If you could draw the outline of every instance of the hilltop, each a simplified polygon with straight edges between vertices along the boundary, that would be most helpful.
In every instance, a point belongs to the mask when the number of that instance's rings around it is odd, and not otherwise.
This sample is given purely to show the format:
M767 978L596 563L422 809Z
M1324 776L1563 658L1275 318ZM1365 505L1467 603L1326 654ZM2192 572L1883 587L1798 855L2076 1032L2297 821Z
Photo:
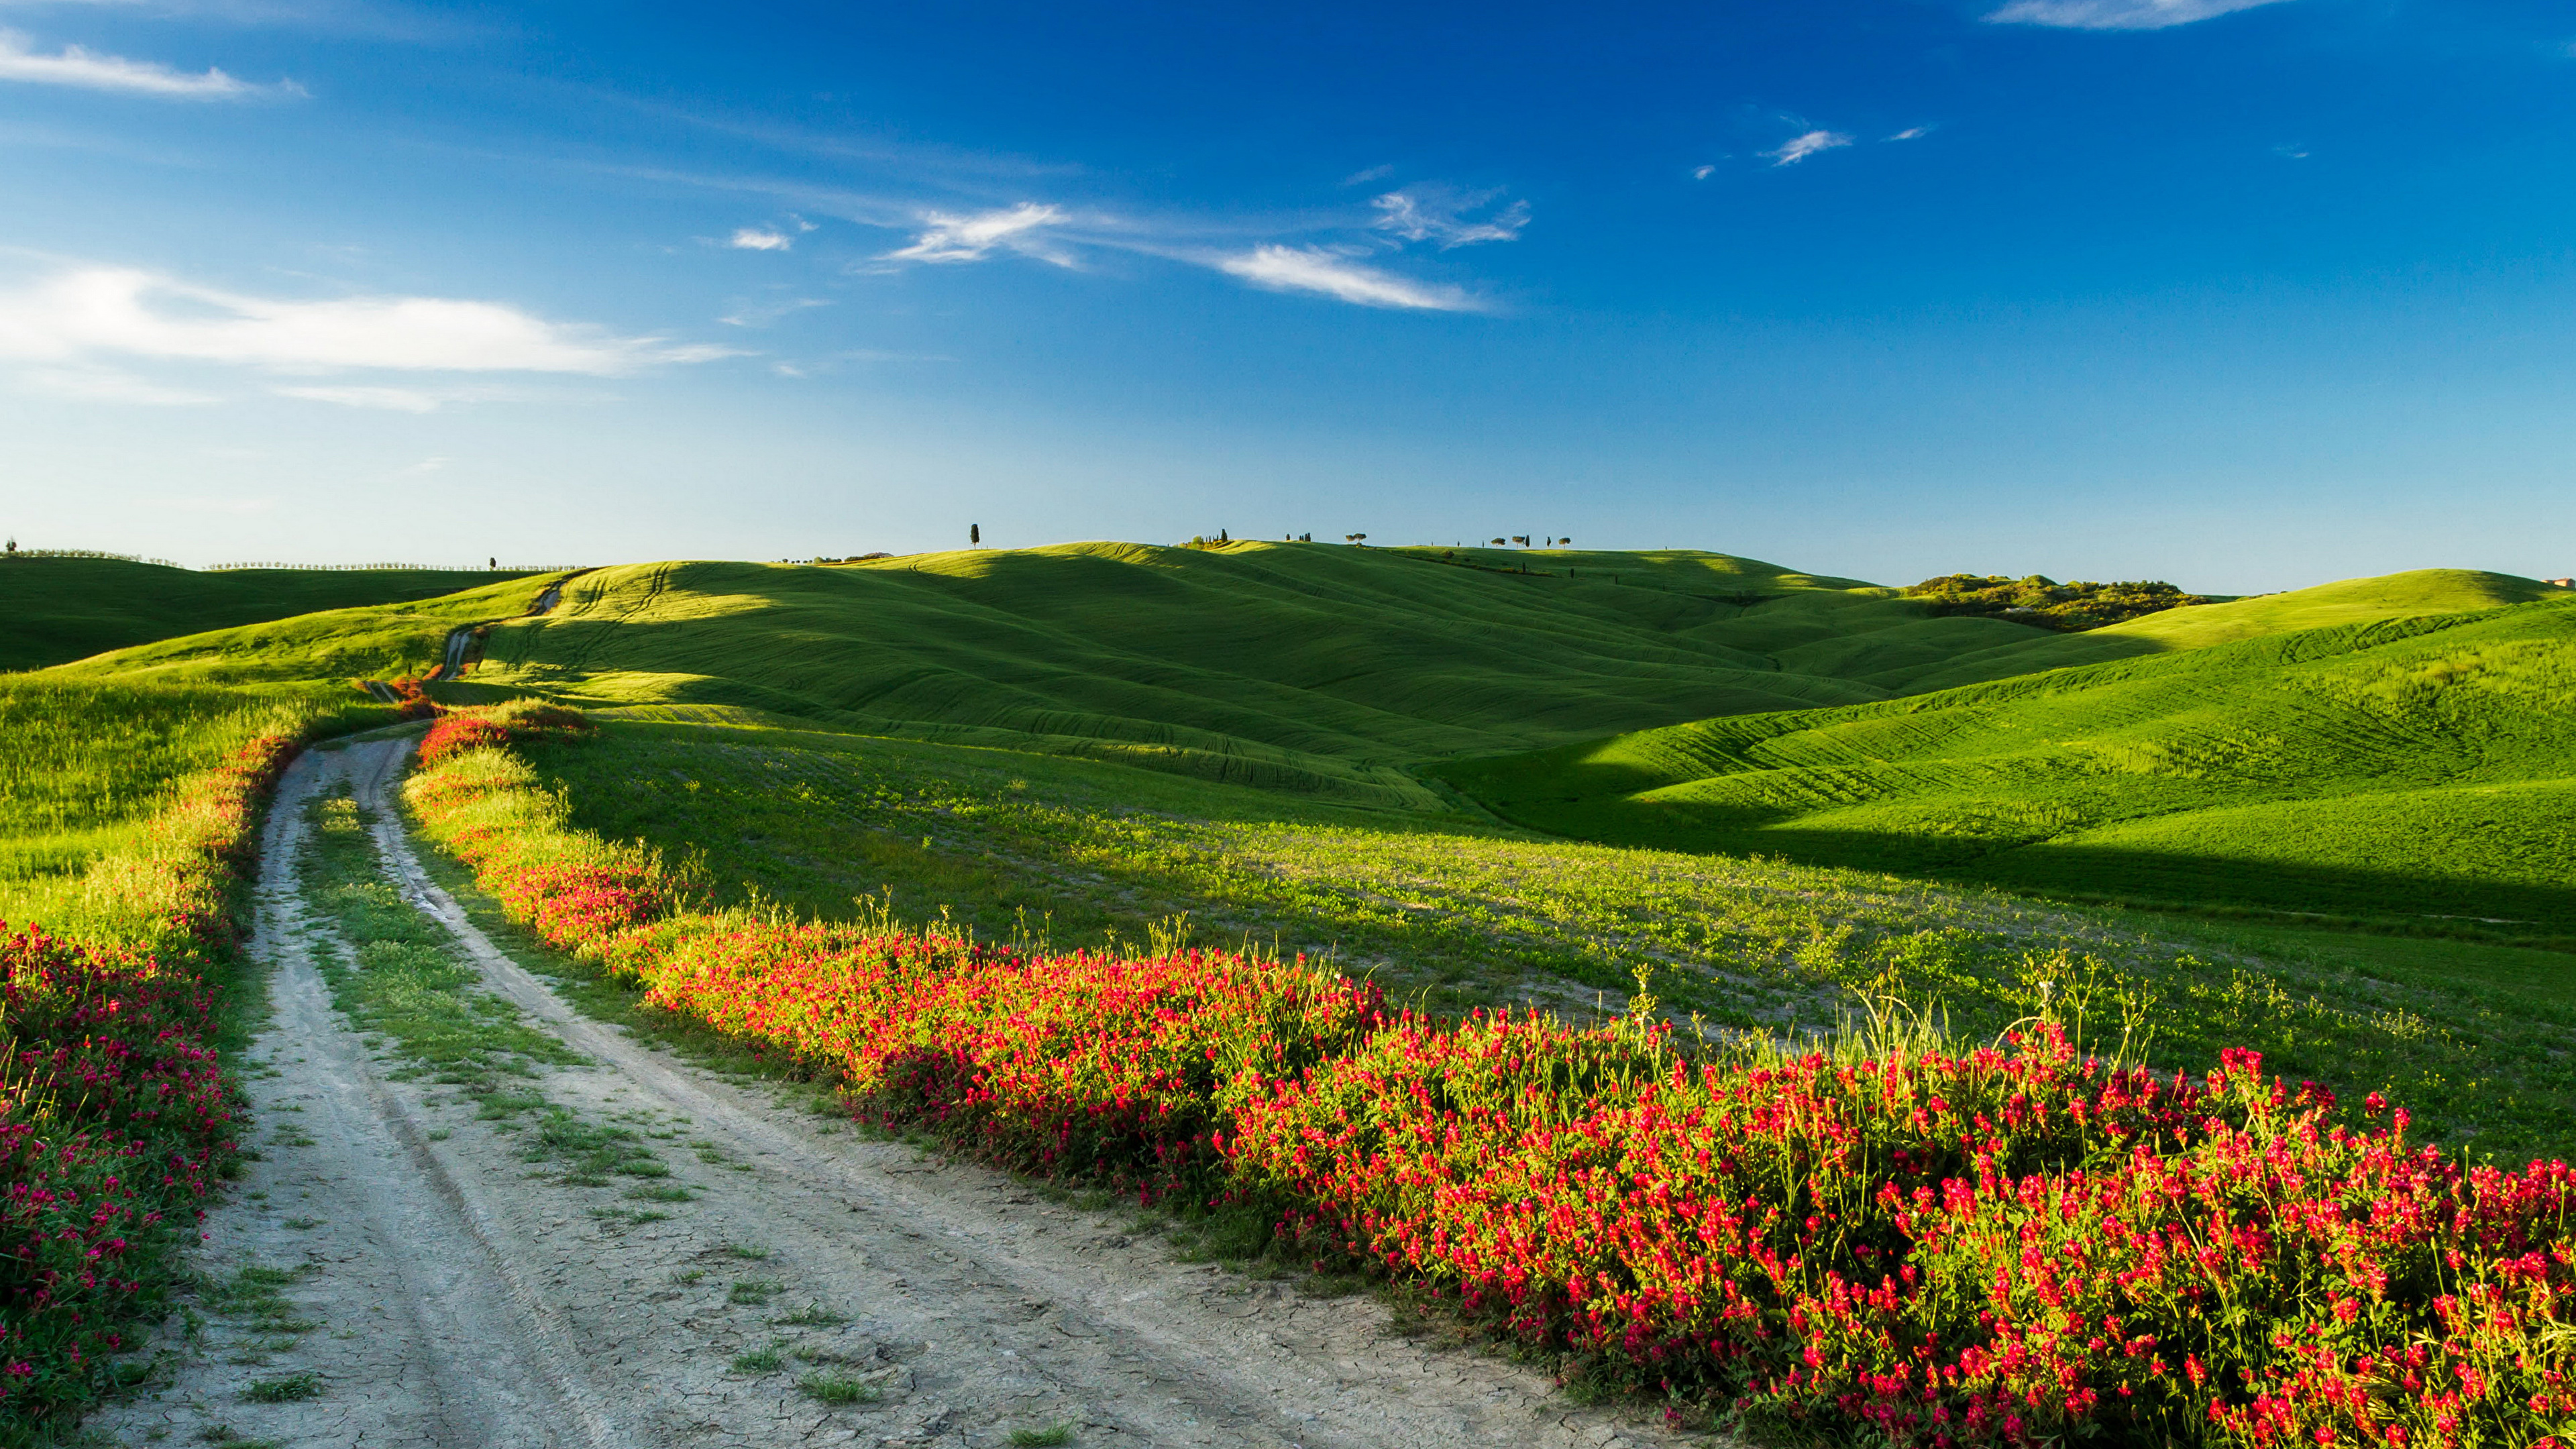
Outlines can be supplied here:
M2050 892L2476 923L2534 937L2576 935L2576 859L2565 847L2567 818L2576 801L2576 599L2540 584L2493 575L2427 571L2169 613L2016 651L2026 661L2082 650L2137 649L2130 657L1953 688L1891 702L1716 718L1505 758L1454 761L1432 771L1517 823L1583 839L1887 869Z
M1115 758L1190 774L1395 805L1436 806L1439 799L1404 767L1457 753L1515 750L1700 715L1873 701L1892 691L1853 677L1855 667L1991 647L2033 630L1993 620L1933 620L1890 590L1711 552L1546 556L1557 572L1508 573L1389 550L1241 542L1209 550L1100 543L918 555L830 567L685 561L601 569L576 578L551 616L496 626L476 686L540 691L593 705L721 707L875 732ZM178 682L308 679L417 672L434 659L445 627L520 614L541 581L527 580L418 605L345 611L174 639L82 663L79 671ZM1850 657L1810 660L1821 645L1846 648Z
M320 611L421 601L483 586L513 575L476 571L389 569L316 570L248 569L208 573L120 559L16 556L0 560L0 666L0 672L41 669L157 640L279 620Z

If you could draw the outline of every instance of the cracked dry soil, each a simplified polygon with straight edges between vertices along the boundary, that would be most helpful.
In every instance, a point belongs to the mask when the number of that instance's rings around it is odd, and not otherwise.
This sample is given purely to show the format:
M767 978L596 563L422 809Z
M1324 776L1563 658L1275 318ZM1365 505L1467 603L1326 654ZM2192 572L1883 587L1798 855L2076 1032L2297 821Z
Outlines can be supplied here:
M156 1337L162 1365L150 1386L96 1414L89 1429L112 1442L378 1446L999 1445L1057 1428L1085 1446L1642 1446L1681 1443L1680 1436L1563 1401L1543 1376L1495 1359L1409 1341L1368 1298L1322 1298L1174 1259L1152 1242L1130 1242L1112 1218L1049 1202L1005 1175L857 1136L675 1060L575 1011L482 935L419 866L392 800L410 740L310 751L288 773L266 831L254 950L271 965L274 1008L250 1086L261 1154L234 1199L213 1213L198 1265L211 1282L269 1284L264 1309L209 1294L197 1332L178 1314ZM294 863L308 800L345 782L374 816L378 853L401 892L455 934L491 989L588 1060L543 1074L548 1101L651 1138L692 1200L641 1205L615 1187L574 1187L527 1163L519 1137L363 1041L334 1009L308 944L322 927L298 901ZM807 1391L818 1374L841 1403Z

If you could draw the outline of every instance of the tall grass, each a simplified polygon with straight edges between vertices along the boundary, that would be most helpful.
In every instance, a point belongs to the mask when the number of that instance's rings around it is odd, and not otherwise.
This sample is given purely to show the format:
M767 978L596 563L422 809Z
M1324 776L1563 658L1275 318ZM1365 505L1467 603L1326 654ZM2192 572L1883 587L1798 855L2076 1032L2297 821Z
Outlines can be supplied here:
M352 699L348 705L310 694L263 698L223 688L135 685L40 676L0 677L0 921L41 921L57 939L145 950L184 949L194 938L192 927L171 923L194 888L196 857L225 823L208 817L207 793L188 784L262 737L300 737L382 714Z

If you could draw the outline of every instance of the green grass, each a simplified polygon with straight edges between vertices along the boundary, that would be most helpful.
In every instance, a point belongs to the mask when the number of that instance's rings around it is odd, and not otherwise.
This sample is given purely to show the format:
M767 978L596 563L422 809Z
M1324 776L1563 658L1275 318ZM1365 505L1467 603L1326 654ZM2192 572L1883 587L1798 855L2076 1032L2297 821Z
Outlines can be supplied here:
M1901 693L1927 692L2034 672L2207 647L2316 629L2479 610L2567 595L2535 580L2474 570L2425 569L2391 575L2344 580L2300 590L2161 612L2088 632L2060 635L2031 631L1996 646L1863 674L1862 680Z
M672 1173L633 1127L594 1120L549 1101L533 1081L544 1068L577 1065L587 1060L549 1032L528 1024L516 1007L486 989L445 928L410 904L387 879L370 832L370 815L345 794L319 796L306 807L310 833L296 863L306 903L329 927L306 938L306 948L351 1026L407 1060L396 1076L419 1074L462 1089L477 1118L517 1132L520 1160L549 1167L559 1185L596 1189L634 1181L623 1196L640 1201L683 1202L693 1195L684 1187L659 1181ZM627 1213L628 1220L652 1220L661 1214Z
M1482 550L1395 550L1241 542L1209 550L1114 544L924 555L841 568L675 562L601 570L572 581L557 611L496 628L479 682L554 692L589 704L652 707L672 717L783 719L940 741L1087 756L1222 781L1411 809L1440 800L1408 767L1438 757L1521 749L1701 715L1876 701L1894 690L1870 679L2050 635L2000 619L1935 618L1894 591L1709 553L1504 555Z
M252 685L296 682L325 683L346 691L356 679L418 676L440 662L447 634L454 627L523 614L558 575L525 576L492 583L489 575L470 575L479 586L422 599L330 609L275 620L194 632L91 657L42 672L43 678L112 679L119 682L194 685Z
M183 778L219 764L258 735L295 732L317 722L338 729L391 716L358 697L291 689L254 692L205 687L168 687L47 675L0 677L0 837L0 921L40 920L58 934L125 944L138 939L111 899L86 888L97 862L140 848L156 817L171 806Z
M826 1404L839 1405L876 1402L881 1396L881 1390L871 1383L846 1375L827 1371L807 1374L798 1379L798 1388L808 1396Z
M2544 942L2576 939L2576 853L2565 846L2576 775L2576 601L2552 589L2548 600L2485 610L2342 624L1965 687L1877 705L1714 719L1512 757L1447 762L1433 771L1507 818L1556 834L1632 845L1771 855L2093 898L2263 908ZM2138 620L2144 626L2238 604ZM2248 604L2288 609L2288 596Z
M337 1004L358 1032L384 1035L440 1081L483 1089L487 1106L508 1115L542 1100L502 1079L525 1080L545 1065L568 1065L585 1060L549 1033L525 1023L516 1007L480 987L480 975L460 957L446 929L411 905L384 876L369 830L370 816L345 794L317 797L306 809L311 832L297 863L305 898L338 937L316 936L307 945ZM548 1155L586 1155L601 1144L566 1137Z
M252 1402L275 1403L309 1400L320 1396L323 1387L317 1373L307 1372L284 1377L255 1381L244 1390L244 1397Z
M419 601L488 585L505 575L476 571L390 570L341 571L249 570L208 573L117 559L19 558L0 560L0 617L9 623L0 633L0 671L39 669L157 640L272 621L319 611Z
M2080 1002L2089 1041L2110 1047L2125 1034L2159 1063L2199 1069L2229 1045L2260 1049L2277 1070L2357 1095L2385 1088L2437 1132L2503 1156L2557 1152L2576 1130L2576 978L2555 953L2042 903L2023 896L1862 870L1547 840L1461 818L1356 809L1061 757L759 727L610 723L597 742L543 752L538 777L568 797L576 826L653 845L690 870L709 903L841 919L949 919L986 937L1076 946L1174 939L1330 956L1437 1011L1522 1001L1574 1014L1622 1006L1642 969L1667 1008L1719 1031L1822 1035L1878 1001L1942 1015L1962 1034L1985 1038L2028 1016Z

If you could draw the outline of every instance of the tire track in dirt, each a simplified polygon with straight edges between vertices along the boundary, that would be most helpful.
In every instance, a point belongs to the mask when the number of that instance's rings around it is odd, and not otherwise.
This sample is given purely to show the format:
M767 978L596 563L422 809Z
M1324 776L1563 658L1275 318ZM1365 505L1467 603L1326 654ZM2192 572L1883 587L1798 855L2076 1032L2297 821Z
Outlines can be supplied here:
M283 790L268 844L262 942L279 960L279 1018L264 1041L283 1076L257 1084L263 1112L302 1105L310 1147L274 1148L256 1177L273 1201L225 1210L211 1254L289 1263L301 1248L321 1271L289 1292L328 1327L256 1371L215 1361L220 1343L180 1356L169 1388L98 1419L110 1434L226 1426L295 1444L1001 1445L1013 1431L1070 1424L1077 1444L1269 1449L1523 1445L1641 1449L1680 1438L1563 1402L1543 1377L1485 1356L1432 1349L1392 1333L1388 1311L1366 1298L1323 1299L1172 1259L1154 1241L1131 1242L1112 1217L1047 1202L1013 1178L856 1135L679 1062L573 1010L484 936L422 869L393 806L407 739L306 757ZM392 1079L329 1008L320 980L293 947L284 889L302 800L345 779L375 818L376 843L398 887L460 940L492 990L591 1060L542 1077L545 1098L594 1122L624 1124L655 1141L694 1200L645 1213L615 1187L572 1187L530 1171L520 1140L433 1085ZM323 1393L306 1403L244 1404L245 1374L317 1373ZM287 1190L327 1228L299 1238L269 1219ZM838 1405L799 1392L798 1363L858 1388Z
M299 936L310 928L295 892L290 861L304 831L301 806L334 773L309 753L282 782L266 829L252 953L271 963L272 1018L255 1047L272 1065L249 1084L256 1119L282 1124L241 1183L244 1199L214 1214L202 1268L218 1279L249 1265L293 1269L296 1313L320 1324L299 1335L281 1335L275 1322L227 1338L219 1327L180 1359L174 1391L112 1405L90 1427L144 1438L183 1427L190 1442L226 1428L243 1437L370 1445L619 1446L636 1443L582 1378L578 1350L488 1228L475 1197L458 1183L366 1048L338 1016ZM328 1388L319 1400L263 1402L252 1396L309 1375Z

